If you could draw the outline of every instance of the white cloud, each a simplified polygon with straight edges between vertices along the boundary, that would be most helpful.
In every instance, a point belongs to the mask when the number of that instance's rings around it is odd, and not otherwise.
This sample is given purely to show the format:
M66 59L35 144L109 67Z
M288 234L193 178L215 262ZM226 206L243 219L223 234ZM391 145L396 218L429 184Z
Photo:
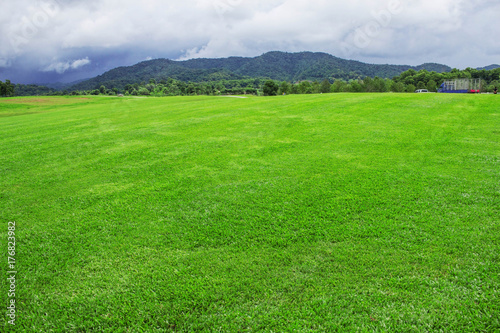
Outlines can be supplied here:
M61 74L65 72L70 69L74 70L89 64L92 62L87 58L76 60L69 62L70 61L64 62L58 62L52 63L46 67L41 70L47 72L54 71L58 73Z
M73 61L70 66L73 69L77 69L86 65L90 64L91 62L92 61L87 58L89 57L86 57L86 58Z

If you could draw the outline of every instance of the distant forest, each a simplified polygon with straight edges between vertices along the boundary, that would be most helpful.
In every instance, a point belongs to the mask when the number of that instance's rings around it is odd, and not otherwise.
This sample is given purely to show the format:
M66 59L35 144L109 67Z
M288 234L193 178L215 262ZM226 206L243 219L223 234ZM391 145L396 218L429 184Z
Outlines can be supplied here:
M0 81L0 96L66 95L116 95L120 94L135 96L178 96L201 95L242 95L246 94L257 95L307 94L349 92L413 92L417 89L427 89L434 93L444 80L460 78L478 78L483 80L482 92L493 92L494 88L500 86L500 68L489 70L480 70L468 68L464 70L453 69L449 72L441 73L410 69L391 79L376 77L368 77L346 80L341 79L307 80L294 82L273 80L268 78L226 79L204 82L186 82L171 78L159 80L152 78L146 82L127 84L122 89L116 88L108 88L103 85L95 89L87 90L66 90L60 91L42 86L18 84L14 85L8 81L4 83Z
M42 86L2 83L0 96L63 95L122 95L163 96L194 95L239 95L246 94L259 95L306 94L340 92L413 92L417 89L436 90L444 80L459 78L477 78L483 80L483 91L490 92L499 84L500 67L492 66L480 69L468 68L464 70L452 69L445 65L429 63L418 66L386 65L376 65L338 58L325 53L302 52L298 53L270 52L254 58L234 57L218 59L194 59L183 61L159 59L142 62L132 66L116 68L94 78L80 82L65 89L55 89Z

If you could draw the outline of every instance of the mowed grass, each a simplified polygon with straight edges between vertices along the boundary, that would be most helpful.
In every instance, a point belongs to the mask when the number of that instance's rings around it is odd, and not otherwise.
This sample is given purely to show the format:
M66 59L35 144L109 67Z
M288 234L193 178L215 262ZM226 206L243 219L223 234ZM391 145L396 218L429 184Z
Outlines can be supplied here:
M0 100L0 204L2 267L7 270L7 221L16 221L17 256L17 318L15 330L2 320L3 329L22 332L326 332L338 331L457 332L492 332L500 330L500 98L490 95L383 94L328 94L241 99L214 97L134 98L21 98ZM7 299L7 282L0 290L3 299Z

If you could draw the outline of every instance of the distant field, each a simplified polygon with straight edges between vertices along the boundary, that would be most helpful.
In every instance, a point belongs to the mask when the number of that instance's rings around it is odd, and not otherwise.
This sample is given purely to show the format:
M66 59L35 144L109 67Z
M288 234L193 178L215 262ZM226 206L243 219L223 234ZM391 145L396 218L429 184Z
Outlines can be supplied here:
M212 97L129 98L97 97L82 98L48 97L0 99L0 205L2 268L7 271L7 222L16 221L16 330L2 320L0 331L42 332L268 332L397 331L489 332L500 331L500 97L492 95L393 94L322 94L239 99ZM0 291L6 306L9 285L3 282Z

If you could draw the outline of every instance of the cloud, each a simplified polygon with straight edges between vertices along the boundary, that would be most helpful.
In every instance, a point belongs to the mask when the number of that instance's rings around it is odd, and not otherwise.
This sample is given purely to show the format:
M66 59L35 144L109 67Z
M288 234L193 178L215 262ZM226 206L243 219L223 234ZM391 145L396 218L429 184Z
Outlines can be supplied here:
M77 69L83 66L90 64L91 62L88 58L76 60L71 63L70 67L73 69Z
M2 57L0 57L0 67L5 67L3 68L9 67L11 66L11 62L6 58Z
M417 1L395 0L374 1L370 0L335 1L323 0L216 0L89 0L85 1L67 0L16 0L3 3L0 15L0 68L7 66L38 69L42 68L46 72L71 73L73 61L54 61L54 59L92 59L92 65L84 68L95 70L134 64L149 56L182 59L205 57L256 56L268 51L277 50L292 52L301 51L321 51L345 58L368 62L418 65L428 61L443 62L455 67L482 66L498 61L500 47L498 38L492 38L500 9L498 0L421 0ZM401 10L391 10L398 6ZM470 49L475 51L473 58Z
M91 63L91 62L92 61L87 58L71 61L73 62L57 62L53 63L46 67L42 69L42 71L47 72L54 71L60 74L64 73L65 72L70 69L75 70L80 68Z

